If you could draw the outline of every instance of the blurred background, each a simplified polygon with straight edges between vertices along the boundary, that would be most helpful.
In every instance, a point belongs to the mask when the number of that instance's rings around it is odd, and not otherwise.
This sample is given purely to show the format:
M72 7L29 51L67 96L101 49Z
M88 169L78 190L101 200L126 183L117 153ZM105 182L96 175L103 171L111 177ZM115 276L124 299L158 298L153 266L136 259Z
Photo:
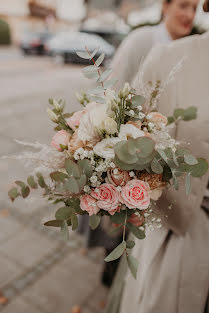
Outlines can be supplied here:
M75 97L76 92L87 89L90 84L81 74L82 65L74 52L83 50L86 44L91 51L99 47L99 53L104 52L106 56L103 65L109 65L121 41L134 29L147 24L155 24L160 20L161 12L161 4L155 0L32 0L0 0L0 136L1 140L0 151L0 156L8 156L9 158L0 158L0 312L7 313L71 313L104 313L108 292L108 288L101 283L104 253L103 248L96 248L88 251L85 247L85 238L75 233L71 235L70 241L66 244L57 231L46 229L42 226L45 220L53 218L55 208L48 205L44 200L35 197L25 201L18 200L15 204L9 202L7 195L11 182L18 178L24 180L31 171L25 169L23 164L12 157L27 148L16 143L14 139L26 142L32 142L49 143L53 134L53 126L48 119L46 112L48 98L66 99L66 111L71 112L80 109ZM209 30L209 21L203 13L200 6L194 23L202 30Z

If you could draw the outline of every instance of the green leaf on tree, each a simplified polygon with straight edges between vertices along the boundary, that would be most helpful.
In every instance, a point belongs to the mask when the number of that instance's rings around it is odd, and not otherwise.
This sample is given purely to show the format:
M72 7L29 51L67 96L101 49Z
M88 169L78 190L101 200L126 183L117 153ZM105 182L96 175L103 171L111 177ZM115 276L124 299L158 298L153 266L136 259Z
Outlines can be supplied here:
M66 221L63 221L61 228L61 232L65 241L68 241L69 239L69 232L68 225Z
M9 190L8 195L11 200L12 201L14 201L19 195L20 197L20 193L19 193L17 188L15 187L14 187Z
M95 230L99 225L101 220L101 216L99 215L94 215L90 216L89 220L89 224L92 230Z
M127 259L128 266L134 278L136 279L137 275L138 265L139 265L138 260L131 255L129 255L128 254Z
M140 230L138 227L128 222L127 224L127 228L139 239L141 239L139 240L145 239L146 235L145 236L145 231Z
M27 181L29 186L33 189L37 189L38 187L38 185L35 181L33 176L32 175L28 177Z

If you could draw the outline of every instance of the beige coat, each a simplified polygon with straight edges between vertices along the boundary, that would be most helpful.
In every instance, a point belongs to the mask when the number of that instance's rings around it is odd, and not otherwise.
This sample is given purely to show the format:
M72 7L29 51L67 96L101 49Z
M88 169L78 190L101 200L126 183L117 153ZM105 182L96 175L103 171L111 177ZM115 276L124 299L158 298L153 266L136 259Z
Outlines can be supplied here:
M113 70L112 77L117 78L118 82L116 87L121 88L123 87L124 83L128 82L131 83L137 73L140 66L150 51L155 45L167 43L171 41L171 39L166 29L165 25L162 23L156 26L149 26L140 28L135 30L130 33L122 43L118 49L112 62L111 67Z
M140 262L137 280L135 280L128 274L122 299L120 313L209 313L208 295L209 291L209 217L207 212L200 208L209 178L208 174L202 178L193 179L191 196L187 197L183 185L178 192L171 189L164 194L158 206L158 210L164 218L163 228L150 233L144 241L138 241L133 252ZM155 48L144 64L144 81L155 80L165 81L173 68L183 56L187 57L181 70L175 75L175 79L166 88L159 101L159 110L166 115L170 115L175 108L181 107L185 108L192 105L198 106L198 120L189 122L181 122L176 130L177 139L189 141L194 154L209 159L209 33L202 35L180 40L169 45ZM174 204L172 210L167 209L170 203Z

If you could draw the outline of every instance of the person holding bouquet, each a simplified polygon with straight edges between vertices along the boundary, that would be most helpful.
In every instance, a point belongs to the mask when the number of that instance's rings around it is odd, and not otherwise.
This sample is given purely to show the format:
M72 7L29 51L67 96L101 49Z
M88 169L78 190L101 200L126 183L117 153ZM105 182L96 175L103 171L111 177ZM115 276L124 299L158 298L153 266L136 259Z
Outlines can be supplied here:
M165 192L157 204L156 210L163 216L163 227L158 231L149 234L144 241L138 241L134 249L133 255L141 261L136 281L128 274L126 278L124 290L122 296L119 291L123 284L118 285L118 279L112 289L106 312L135 313L175 313L209 313L209 249L208 245L209 229L209 213L206 208L200 208L206 189L209 178L208 174L200 179L196 179L192 185L192 192L190 196L186 197L183 189L180 185L178 193L172 188ZM198 105L198 119L186 125L179 121L175 129L176 139L189 141L193 150L209 159L209 119L208 112L209 92L208 85L209 65L208 60L209 38L209 31L206 34L180 40L170 45L163 45L153 50L145 62L142 69L144 73L143 82L160 81L162 86L165 82L166 88L162 92L159 102L159 110L164 114L169 114L176 108L181 106ZM172 70L184 56L183 66L175 75L172 81L168 82ZM204 10L209 12L209 0L204 2ZM121 300L120 311L117 304L118 296ZM139 87L137 78L134 86Z

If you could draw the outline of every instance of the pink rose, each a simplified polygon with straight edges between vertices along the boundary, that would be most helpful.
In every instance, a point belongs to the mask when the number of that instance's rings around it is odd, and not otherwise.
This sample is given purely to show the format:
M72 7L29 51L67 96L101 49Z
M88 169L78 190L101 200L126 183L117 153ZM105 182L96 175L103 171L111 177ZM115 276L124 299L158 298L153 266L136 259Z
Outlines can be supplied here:
M162 125L167 125L168 119L167 121L167 117L166 117L160 113L158 112L152 112L147 115L147 117L148 121L153 123L155 124L157 128L161 129L162 128L161 125L164 124Z
M126 186L122 187L122 189L120 199L121 203L125 204L129 209L133 209L137 208L141 210L144 210L148 208L150 204L150 191L149 184L143 181L135 179L133 179L126 184Z
M52 139L51 144L51 146L55 148L59 151L63 151L63 150L60 145L62 145L68 147L68 144L70 139L70 135L67 131L63 130L61 130L57 132Z
M78 128L80 124L80 120L82 116L85 112L83 109L82 111L78 111L74 113L71 117L66 120L68 125L69 125L71 129L76 130L76 128Z
M89 216L96 215L100 210L98 206L97 205L97 201L89 195L88 194L83 196L80 199L80 207L83 211L87 211L89 214Z
M108 169L107 173L108 181L115 186L124 186L130 179L129 173L118 168L114 169ZM118 173L115 173L116 172Z
M97 205L99 208L109 212L110 215L113 215L118 211L119 207L119 193L115 186L111 185L112 184L104 183L106 184L102 184L98 189L100 190L98 192L94 191L91 192L91 196L95 198L97 200Z

